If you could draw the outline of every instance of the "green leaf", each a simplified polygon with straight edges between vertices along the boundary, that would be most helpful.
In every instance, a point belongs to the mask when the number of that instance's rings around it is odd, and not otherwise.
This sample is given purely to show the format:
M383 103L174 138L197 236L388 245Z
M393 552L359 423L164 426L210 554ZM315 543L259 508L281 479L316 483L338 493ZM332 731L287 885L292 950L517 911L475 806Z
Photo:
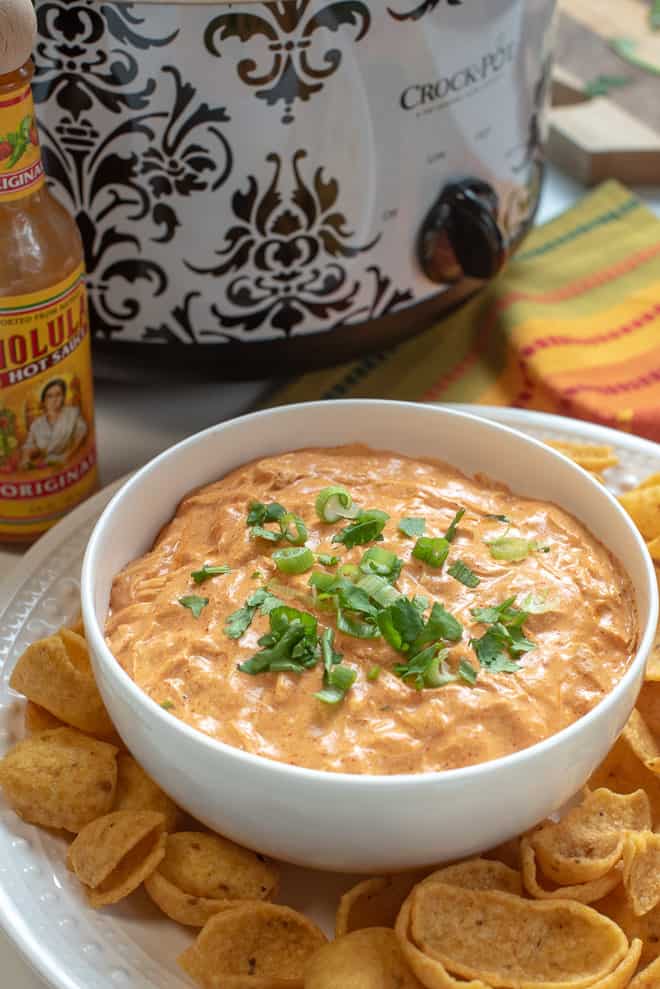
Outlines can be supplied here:
M445 667L444 662L448 652L436 643L420 651L410 658L406 664L399 664L395 666L394 671L402 680L413 680L416 689L421 690L427 687L440 687L454 681L456 677Z
M224 631L229 638L238 639L247 631L258 608L263 615L269 615L271 611L283 604L281 600L264 588L259 588L248 598L246 605L229 615L226 621Z
M491 606L483 608L475 608L471 609L471 613L478 623L489 624L497 622L505 622L514 618L519 612L512 606L516 600L515 596L511 596L499 605Z
M375 682L379 677L382 671L380 666L376 665L369 670L367 677L368 682Z
M429 618L420 635L414 644L414 649L420 648L424 644L430 641L444 640L457 643L462 638L463 627L457 619L447 611L439 602L434 602Z
M381 611L377 618L378 626L383 636L390 645L398 651L408 651L423 631L424 623L419 611L409 599L402 597L387 608Z
M448 568L448 574L464 585L470 588L476 588L481 582L479 577L472 571L470 567L461 560L458 560Z
M204 607L209 604L209 599L194 595L190 595L179 598L179 603L184 607L190 610L195 618L199 618Z
M507 650L508 644L506 637L502 637L495 627L490 629L479 639L471 639L470 644L474 650L481 666L492 672L515 672L520 669L519 664L515 663L510 657Z
M426 521L422 518L403 518L399 521L398 528L405 536L416 539L424 534L426 526Z
M199 570L191 573L191 577L197 584L201 584L210 579L219 575L223 575L231 573L231 568L225 565L215 566L206 566L206 565Z
M260 526L277 521L286 514L286 510L282 505L275 503L266 504L256 501L250 502L246 523L249 528L256 525Z
M584 93L587 97L592 98L603 96L607 96L612 90L624 87L632 82L631 77L611 75L599 75L584 85Z
M450 543L454 541L456 534L458 525L466 513L466 508L460 508L456 513L445 535L445 539Z
M341 663L343 656L334 649L333 641L334 639L334 631L330 628L326 628L321 637L321 650L324 667L326 674L332 673L332 667Z
M386 523L390 519L387 513L377 510L361 511L354 522L333 536L332 542L343 544L349 549L357 545L363 545L370 542L382 540L382 532Z
M270 633L259 640L262 650L237 667L240 671L253 676L268 672L291 672L299 674L315 666L318 661L319 649L316 620L313 615L288 607L284 604L272 610L269 615Z
M339 606L337 609L337 624L338 630L355 638L364 639L372 639L380 637L380 633L379 628L374 619L363 619L357 616L352 612L344 612Z
M660 75L660 65L649 61L637 55L638 43L635 39L623 37L611 39L609 43L612 50L620 57L629 64L654 75Z

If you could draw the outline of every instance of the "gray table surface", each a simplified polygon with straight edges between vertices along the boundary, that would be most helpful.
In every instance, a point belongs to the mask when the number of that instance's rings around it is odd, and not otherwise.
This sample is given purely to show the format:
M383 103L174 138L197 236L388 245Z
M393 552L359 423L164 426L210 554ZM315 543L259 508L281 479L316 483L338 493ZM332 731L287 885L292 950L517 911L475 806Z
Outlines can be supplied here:
M202 383L176 384L176 402L172 385L162 384L138 388L133 385L103 382L96 386L96 418L98 450L102 484L106 485L141 465L172 444L210 425L249 410L259 396L267 392L269 382L244 384ZM579 184L550 166L537 221L543 223L570 207L585 191ZM0 984L8 989L44 989L46 983L33 972L0 929ZM11 569L22 556L23 550L0 547L0 574L11 581ZM660 188L642 190L641 195L651 208L660 216Z

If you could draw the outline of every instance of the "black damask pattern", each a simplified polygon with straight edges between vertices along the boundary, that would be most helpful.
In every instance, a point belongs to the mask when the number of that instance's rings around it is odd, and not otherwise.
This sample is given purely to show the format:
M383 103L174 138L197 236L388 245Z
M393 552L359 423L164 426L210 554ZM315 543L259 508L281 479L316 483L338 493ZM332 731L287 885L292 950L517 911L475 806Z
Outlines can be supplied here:
M97 102L113 113L119 113L127 109L137 110L146 108L157 84L152 78L143 83L138 82L139 64L136 55L127 49L145 50L170 44L178 32L159 38L146 37L137 30L145 21L132 13L133 4L100 4L95 0L77 0L71 3L53 2L40 4L37 11L38 32L41 39L36 46L35 73L33 92L35 102L40 103L54 95L58 104L76 120ZM108 36L126 47L108 46Z
M215 305L212 310L221 327L220 335L226 339L226 331L241 327L243 331L253 331L265 325L289 335L309 316L324 320L335 314L347 314L360 288L360 282L350 279L342 262L370 250L380 239L380 233L371 242L359 246L352 243L353 234L338 204L340 190L336 179L323 180L323 169L319 168L306 180L300 168L308 153L299 149L291 159L293 190L284 200L280 187L284 160L273 152L266 159L274 168L269 187L261 192L255 176L249 176L246 191L237 191L232 198L232 209L237 222L225 233L225 245L216 251L219 261L214 265L206 267L187 264L193 272L221 277L236 273L226 286L226 300L238 311L230 314L224 306Z
M172 241L180 222L172 202L174 190L178 199L218 189L230 174L233 159L231 149L219 126L230 120L224 108L210 108L207 103L197 101L195 88L183 82L177 68L167 65L161 72L174 83L169 111L154 111L129 117L116 125L110 132L102 136L89 119L65 115L53 131L42 126L42 150L46 172L68 199L84 241L93 332L111 337L139 315L140 305L131 295L131 285L139 280L148 282L157 298L169 284L165 270L148 256L148 238L156 244Z
M260 35L270 42L268 49L272 64L261 68L252 57L241 59L237 66L238 77L247 85L256 89L256 95L270 106L284 103L282 123L289 124L294 120L293 104L298 100L306 102L323 88L324 81L336 72L342 62L342 52L338 49L327 49L320 54L315 36L322 28L333 33L350 26L357 28L354 41L359 42L369 32L371 17L367 4L361 0L334 0L312 14L309 9L312 0L281 0L260 5L259 12L224 13L213 19L206 28L204 39L207 50L220 58L222 53L219 43L234 37L245 43Z
M441 0L424 0L411 10L406 12L397 12L388 7L388 12L395 20L402 21L406 21L410 20L415 21L420 19L428 13L436 9ZM446 0L449 6L462 6L463 0Z

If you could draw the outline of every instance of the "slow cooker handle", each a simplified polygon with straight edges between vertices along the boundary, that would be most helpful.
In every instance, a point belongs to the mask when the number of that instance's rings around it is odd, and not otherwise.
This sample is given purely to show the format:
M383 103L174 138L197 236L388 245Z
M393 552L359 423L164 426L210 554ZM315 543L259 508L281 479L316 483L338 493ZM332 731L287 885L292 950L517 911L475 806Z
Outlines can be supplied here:
M496 191L484 180L469 178L447 184L425 219L419 236L418 253L421 266L428 278L436 283L449 284L455 283L466 277L481 280L488 280L500 271L507 259L506 240L497 222L499 203Z

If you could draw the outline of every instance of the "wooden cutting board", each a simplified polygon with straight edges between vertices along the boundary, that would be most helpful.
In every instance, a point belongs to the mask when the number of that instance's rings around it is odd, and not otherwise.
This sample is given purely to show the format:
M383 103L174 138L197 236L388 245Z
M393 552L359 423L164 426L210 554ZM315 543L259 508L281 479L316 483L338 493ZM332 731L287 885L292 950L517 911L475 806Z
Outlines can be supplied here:
M637 54L660 67L660 31L652 32L649 21L650 0L559 0L560 13L556 54L556 71L547 152L550 160L588 186L609 178L615 178L632 185L660 185L660 77L629 64L614 53L607 43L612 38L630 38L638 42ZM627 77L631 80L627 86L611 90L607 97L585 98L582 89L584 85L602 75Z

